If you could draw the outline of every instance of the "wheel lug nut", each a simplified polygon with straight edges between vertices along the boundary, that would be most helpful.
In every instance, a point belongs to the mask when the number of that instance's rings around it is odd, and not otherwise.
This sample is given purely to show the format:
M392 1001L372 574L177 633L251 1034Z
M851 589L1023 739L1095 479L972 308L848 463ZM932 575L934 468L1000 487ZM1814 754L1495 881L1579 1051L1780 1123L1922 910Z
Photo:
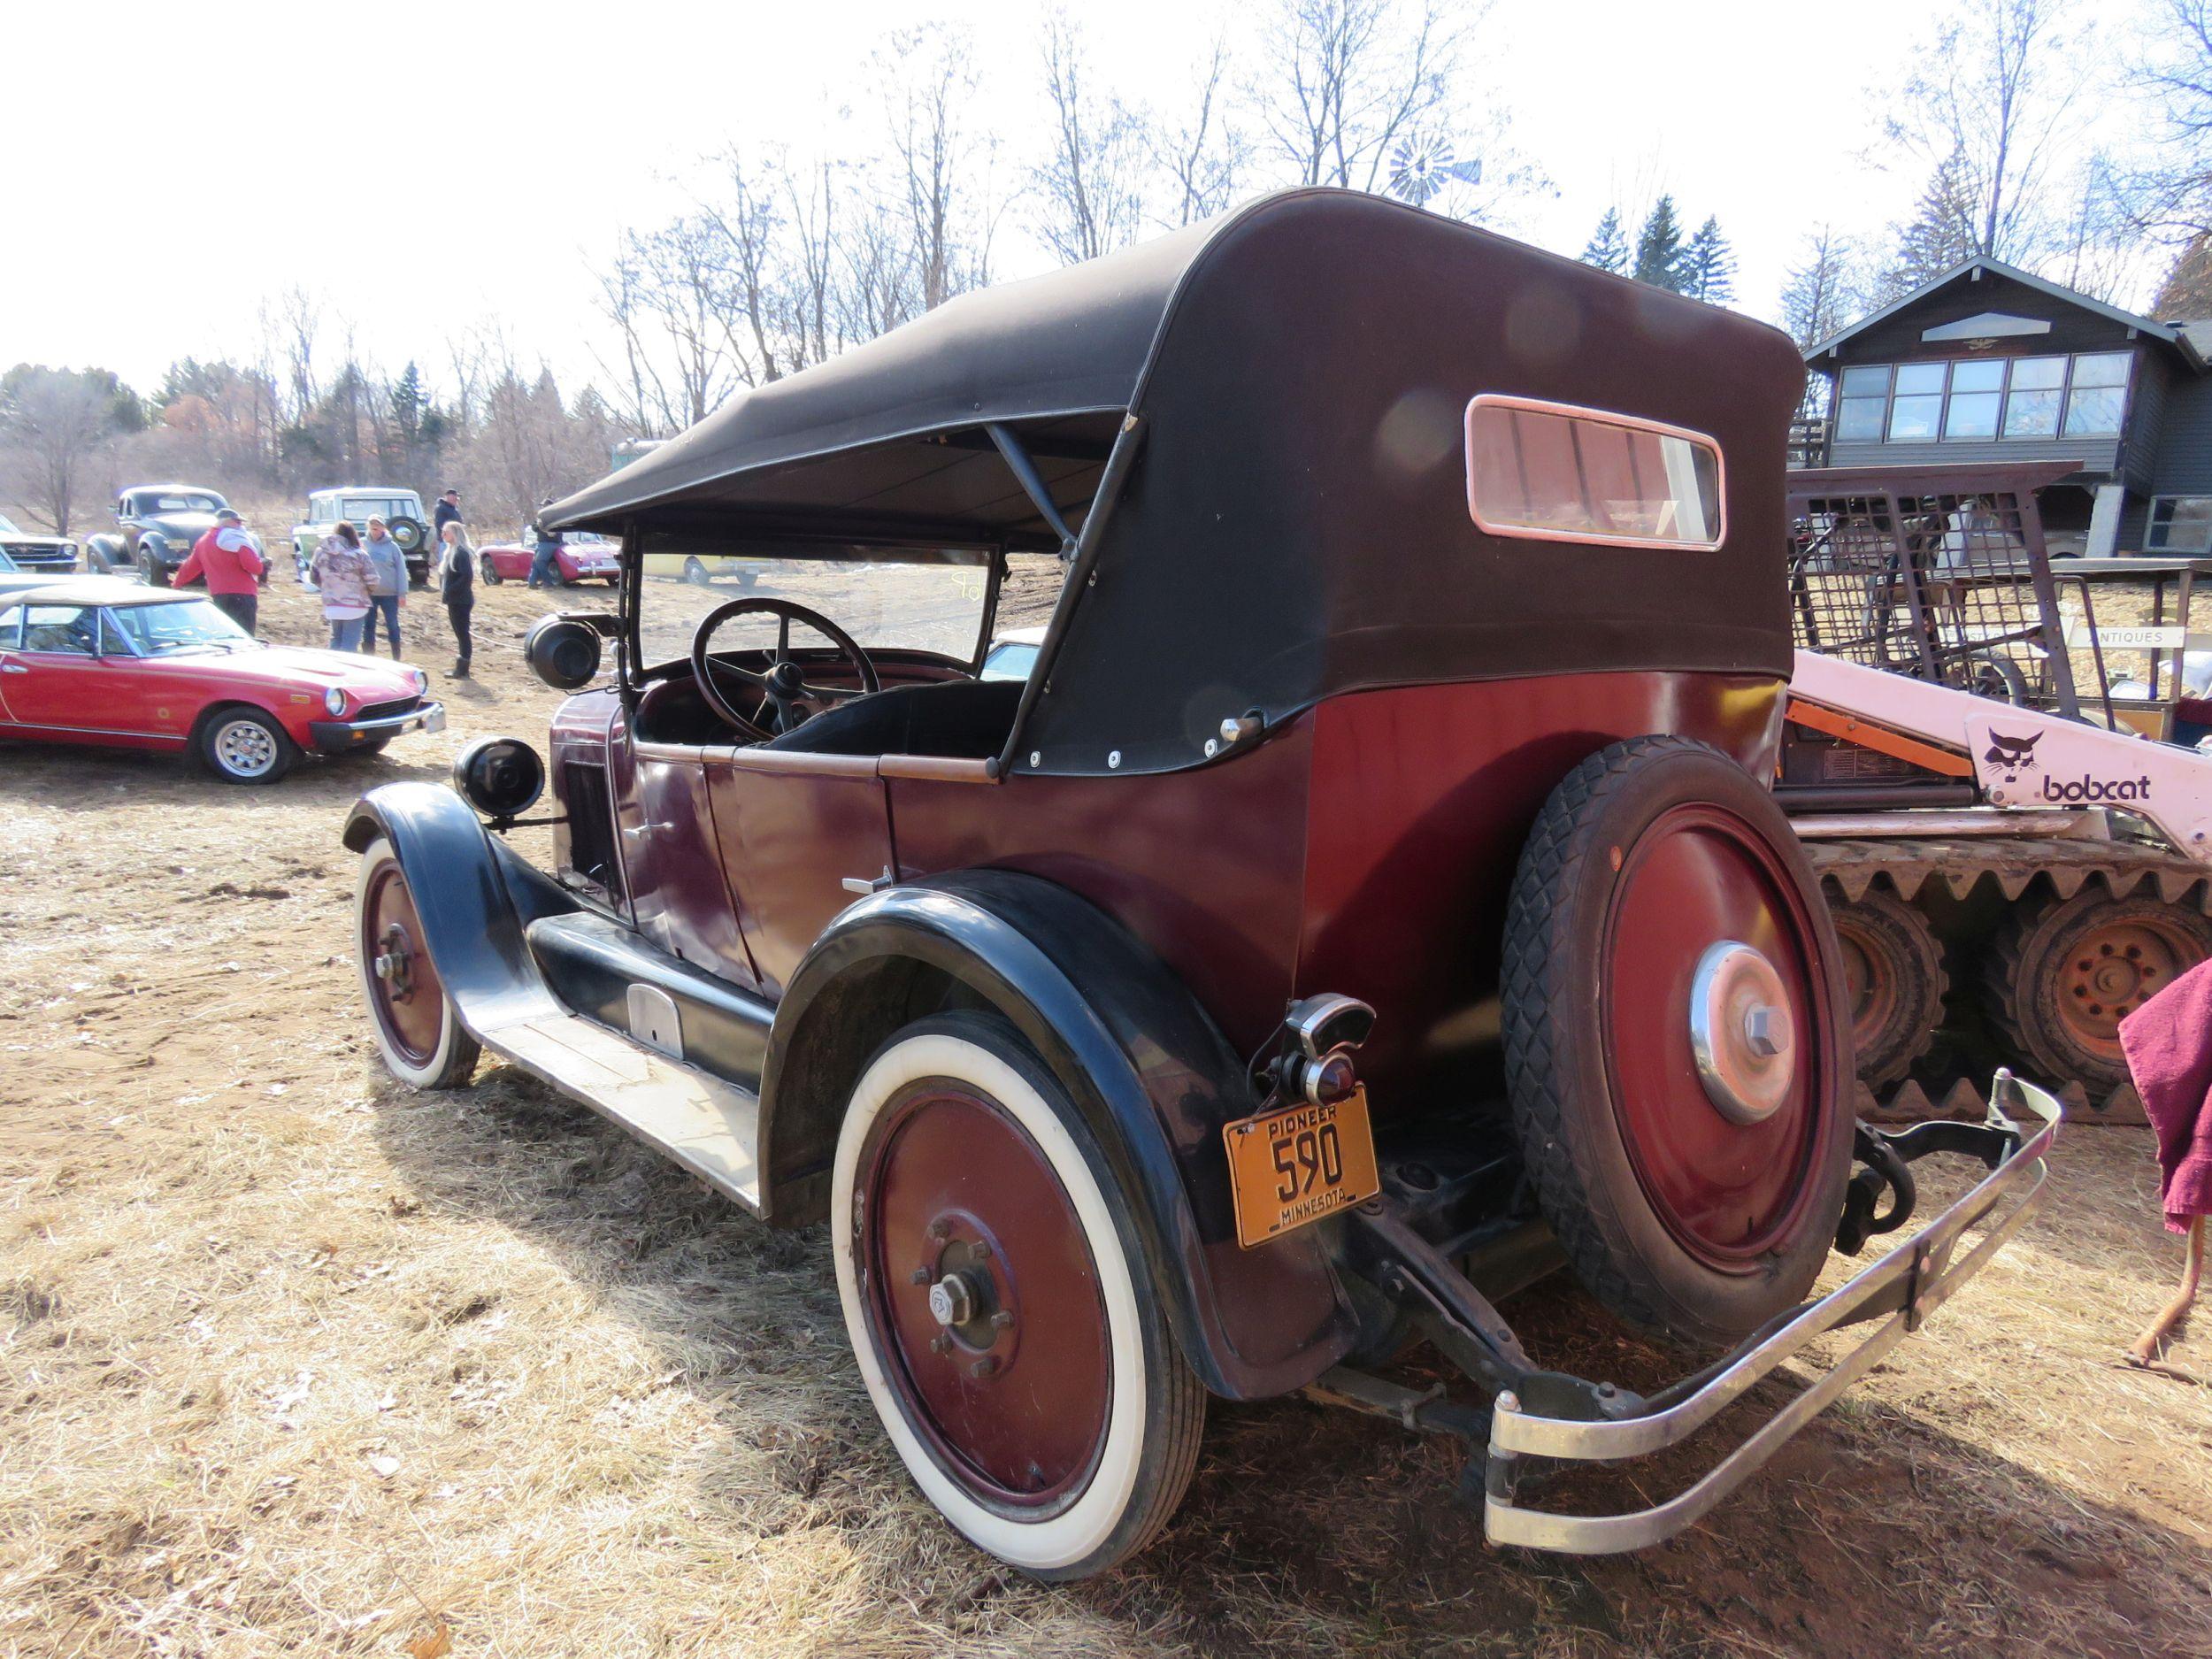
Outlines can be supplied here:
M994 1356L987 1355L974 1362L970 1368L972 1376L979 1379L990 1378L999 1368L999 1361Z
M930 1346L932 1352L941 1355L949 1352L951 1346L951 1340L949 1336L941 1333L931 1340Z
M972 1253L976 1260L988 1259L992 1254L992 1248L987 1240L979 1239L972 1243Z
M949 1238L951 1231L949 1223L941 1218L931 1221L927 1228L927 1234L933 1240L942 1241Z
M915 1267L910 1275L910 1283L916 1286L923 1286L930 1283L933 1276L931 1270L927 1265Z
M1002 1331L1010 1328L1015 1322L1010 1311L1002 1309L993 1313L990 1322L994 1328Z

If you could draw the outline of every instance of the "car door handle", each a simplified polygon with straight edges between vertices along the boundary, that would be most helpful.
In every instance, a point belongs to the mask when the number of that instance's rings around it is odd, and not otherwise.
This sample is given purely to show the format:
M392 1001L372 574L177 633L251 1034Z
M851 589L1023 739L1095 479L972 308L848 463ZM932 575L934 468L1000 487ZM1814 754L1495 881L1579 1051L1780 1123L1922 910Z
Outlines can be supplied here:
M15 674L27 674L30 671L27 666L12 663L0 663L0 673Z
M895 878L887 864L881 874L874 879L850 877L841 879L841 885L845 891L861 895L865 895L880 890L893 884Z
M655 831L670 831L678 827L673 822L649 822L634 826L624 826L620 832L624 836L634 838Z

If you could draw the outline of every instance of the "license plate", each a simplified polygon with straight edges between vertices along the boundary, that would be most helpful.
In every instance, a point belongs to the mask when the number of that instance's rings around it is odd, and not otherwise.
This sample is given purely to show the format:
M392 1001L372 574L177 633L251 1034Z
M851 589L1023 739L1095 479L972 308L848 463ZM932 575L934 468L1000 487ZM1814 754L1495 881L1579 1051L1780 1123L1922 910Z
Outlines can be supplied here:
M427 733L442 732L446 726L446 715L442 707L428 711L424 718L422 730Z
M1223 1133L1228 1156L1240 1244L1248 1249L1370 1198L1380 1190L1367 1102L1363 1087L1341 1102L1321 1105L1302 1103L1225 1125Z

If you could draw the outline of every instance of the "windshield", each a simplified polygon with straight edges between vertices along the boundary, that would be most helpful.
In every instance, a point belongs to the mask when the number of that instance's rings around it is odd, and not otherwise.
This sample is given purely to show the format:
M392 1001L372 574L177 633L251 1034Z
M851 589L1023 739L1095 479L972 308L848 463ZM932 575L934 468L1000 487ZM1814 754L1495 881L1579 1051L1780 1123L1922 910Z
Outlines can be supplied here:
M107 612L112 626L142 655L166 655L187 650L213 649L243 649L256 641L209 600L197 599L188 602L118 607Z
M360 523L371 517L381 518L388 522L396 518L419 518L421 511L411 499L394 497L346 497L340 517Z
M700 619L719 606L740 599L769 598L789 601L819 612L867 649L911 649L935 653L965 664L975 660L989 574L984 565L931 565L653 554L646 556L638 605L643 664L654 665L687 657ZM768 649L776 646L779 619L772 615L735 618L716 631L717 651ZM827 648L827 642L802 626L792 630L792 647L806 650Z

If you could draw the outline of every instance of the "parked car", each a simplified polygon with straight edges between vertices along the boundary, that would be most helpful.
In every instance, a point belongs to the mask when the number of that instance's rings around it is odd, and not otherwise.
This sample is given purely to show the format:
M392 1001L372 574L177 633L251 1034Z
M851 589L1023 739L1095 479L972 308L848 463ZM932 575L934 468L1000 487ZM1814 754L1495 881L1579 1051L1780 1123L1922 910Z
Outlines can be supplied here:
M305 584L315 549L340 521L350 522L365 537L369 518L380 518L403 557L411 587L426 587L437 554L430 543L429 520L419 494L411 489L379 486L354 486L313 491L308 498L304 521L292 528L291 538L296 575Z
M583 1101L776 1225L826 1220L848 1333L882 1427L921 1492L980 1548L1049 1579L1096 1572L1144 1545L1173 1511L1194 1467L1206 1401L1308 1393L1467 1440L1492 1540L1592 1554L1647 1544L1690 1525L1986 1261L2039 1200L2057 1105L2005 1079L2000 1102L2038 1120L1855 1134L1843 961L1805 854L1769 792L1793 653L1781 561L1783 438L1803 374L1790 341L1766 326L1364 194L1303 190L1094 262L958 300L831 363L759 388L545 515L626 537L618 614L541 619L527 655L565 702L549 747L487 739L456 761L457 790L396 782L359 801L343 833L361 859L356 956L384 1064L419 1087L465 1086L486 1048ZM1532 1465L1629 1460L1676 1443L1819 1336L1875 1321L1812 1363L1817 1379L1672 1504L1554 1513L1518 1484ZM1654 1394L1557 1371L1525 1349L1495 1300L1562 1266L1626 1324L1724 1356ZM1804 1300L1828 1260L1912 1213L1909 1160L1941 1148L1990 1166L1971 1194L1817 1303ZM1065 586L1025 679L981 679L1010 555L1066 552ZM500 837L551 780L554 870L534 868ZM757 591L738 597L673 580L689 557L757 559ZM1376 1374L1417 1338L1463 1397Z
M978 678L984 680L1025 680L1033 672L1047 631L1042 626L1007 629L993 642L981 664Z
M601 581L612 588L618 583L619 543L591 533L569 533L561 536L561 547L554 557L554 568L563 586L574 586L588 580ZM534 559L534 547L524 541L492 544L479 549L485 582L495 586L510 580L526 582Z
M757 581L761 567L760 561L742 558L694 555L686 557L673 570L656 571L655 575L662 577L674 577L695 586L705 586L717 582L731 582L742 588L751 588Z
M442 729L443 708L426 697L427 680L421 670L360 655L266 645L250 637L204 595L91 576L0 592L0 738L189 753L226 782L266 784L286 775L303 754L377 753L400 731Z
M215 524L215 514L230 504L220 493L204 487L183 483L128 486L118 492L112 511L118 529L88 537L86 547L88 566L94 573L132 575L150 586L166 586L188 557L196 540ZM264 550L259 536L252 535L257 552Z
M78 556L78 544L69 537L24 532L4 515L0 515L0 558L9 562L3 568L48 575L65 574L75 571Z

